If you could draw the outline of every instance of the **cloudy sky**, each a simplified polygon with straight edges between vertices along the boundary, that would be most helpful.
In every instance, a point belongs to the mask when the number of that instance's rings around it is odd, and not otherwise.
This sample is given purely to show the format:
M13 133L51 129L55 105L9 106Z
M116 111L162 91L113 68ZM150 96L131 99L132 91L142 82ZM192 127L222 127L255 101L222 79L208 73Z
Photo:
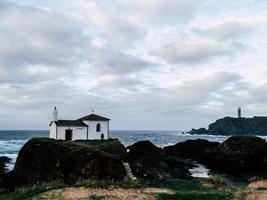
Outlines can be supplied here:
M232 1L202 0L149 0L145 1L125 0L0 0L0 129L47 129L52 116L53 107L58 106L60 119L75 119L90 113L93 108L96 113L112 118L111 129L178 129L187 130L193 128L205 127L216 119L226 116L237 116L237 106L243 107L243 116L267 115L267 2L263 0L238 0Z

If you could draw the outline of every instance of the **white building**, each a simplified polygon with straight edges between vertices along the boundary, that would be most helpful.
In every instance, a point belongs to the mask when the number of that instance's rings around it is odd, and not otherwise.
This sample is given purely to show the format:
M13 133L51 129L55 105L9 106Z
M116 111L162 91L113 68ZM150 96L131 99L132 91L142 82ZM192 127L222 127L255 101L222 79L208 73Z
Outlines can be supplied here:
M54 119L55 120L50 123L50 138L66 140L80 140L101 139L103 136L103 139L109 139L109 121L110 119L97 115L93 113L89 115L76 120L58 120L58 113L56 107L55 107L53 115L54 115Z

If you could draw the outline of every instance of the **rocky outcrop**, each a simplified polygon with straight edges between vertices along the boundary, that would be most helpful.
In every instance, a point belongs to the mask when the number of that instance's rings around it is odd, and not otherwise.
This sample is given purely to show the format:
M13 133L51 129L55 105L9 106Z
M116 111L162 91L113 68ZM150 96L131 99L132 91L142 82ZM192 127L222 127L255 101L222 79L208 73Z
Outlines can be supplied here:
M209 126L208 130L204 129L205 128L197 129L193 129L188 133L193 134L202 134L223 135L267 135L267 117L263 117L243 118L237 118L225 117L225 118L217 120L217 121L209 125Z
M251 136L233 136L218 146L216 153L210 160L206 162L213 168L218 170L224 172L234 175L255 176L253 175L267 176L267 145L266 141L260 138Z
M216 172L225 172L225 173L240 177L262 176L267 177L267 145L266 141L258 137L250 136L232 136L223 143L211 142L204 140L189 140L185 142L177 143L176 145L165 147L164 150L167 154L175 156L179 158L186 158L195 160L207 166L211 169Z
M140 141L127 148L129 149L128 156L129 161L133 173L136 177L141 178L161 180L164 180L176 178L186 179L190 178L190 173L188 169L192 167L192 163L164 153L162 149L157 147L149 141Z
M119 180L123 178L126 174L124 167L121 161L118 157L111 154L86 145L73 142L62 141L45 138L35 138L27 142L20 151L13 171L8 174L8 181L15 180L13 184L18 185L33 184L43 182L50 182L54 180L62 180L66 182L74 182L81 179L95 178L98 179L108 179Z

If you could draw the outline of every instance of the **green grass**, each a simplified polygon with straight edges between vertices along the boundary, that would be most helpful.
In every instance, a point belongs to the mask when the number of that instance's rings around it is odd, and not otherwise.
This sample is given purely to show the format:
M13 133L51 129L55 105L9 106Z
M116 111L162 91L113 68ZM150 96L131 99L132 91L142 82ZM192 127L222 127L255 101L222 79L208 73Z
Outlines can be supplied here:
M103 196L95 195L91 195L89 198L89 200L102 200L106 198Z
M26 187L22 187L15 190L15 192L13 192L1 191L0 195L0 199L3 200L32 200L32 198L37 196L42 193L48 191L55 189L59 189L62 188L67 187L67 185L60 182L55 181L55 182L39 184L38 186L37 184L35 185Z
M126 179L120 181L114 181L110 180L106 181L88 180L84 180L76 183L75 185L71 185L71 187L77 187L100 188L130 188L142 188L151 187L171 189L171 190L175 191L175 194L158 194L157 197L160 200L178 200L228 200L232 199L232 194L229 192L219 190L215 188L203 186L200 181L186 180L179 180L164 182L152 182L141 180L137 181L133 181ZM13 193L4 193L0 194L0 200L30 200L33 198L39 199L38 198L42 193L56 189L59 189L70 186L57 182L53 182L55 183L50 183L21 188L17 190ZM103 197L94 195L88 199L103 199ZM54 199L59 199L57 193L55 193Z
M172 200L172 199L179 200L230 200L234 197L233 196L230 192L221 191L217 189L203 186L200 181L192 180L175 180L177 181L173 181L162 183L156 183L152 184L153 187L162 188L166 188L175 191L175 194L171 195L172 194L159 194L158 197L159 200L167 200L165 199Z

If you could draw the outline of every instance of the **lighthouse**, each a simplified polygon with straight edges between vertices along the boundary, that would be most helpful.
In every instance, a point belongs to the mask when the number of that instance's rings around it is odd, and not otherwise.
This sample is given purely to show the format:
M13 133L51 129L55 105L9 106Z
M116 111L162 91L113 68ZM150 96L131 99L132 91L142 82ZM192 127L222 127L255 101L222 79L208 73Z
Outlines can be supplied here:
M243 117L241 115L241 107L239 107L238 110L238 118L239 118Z

